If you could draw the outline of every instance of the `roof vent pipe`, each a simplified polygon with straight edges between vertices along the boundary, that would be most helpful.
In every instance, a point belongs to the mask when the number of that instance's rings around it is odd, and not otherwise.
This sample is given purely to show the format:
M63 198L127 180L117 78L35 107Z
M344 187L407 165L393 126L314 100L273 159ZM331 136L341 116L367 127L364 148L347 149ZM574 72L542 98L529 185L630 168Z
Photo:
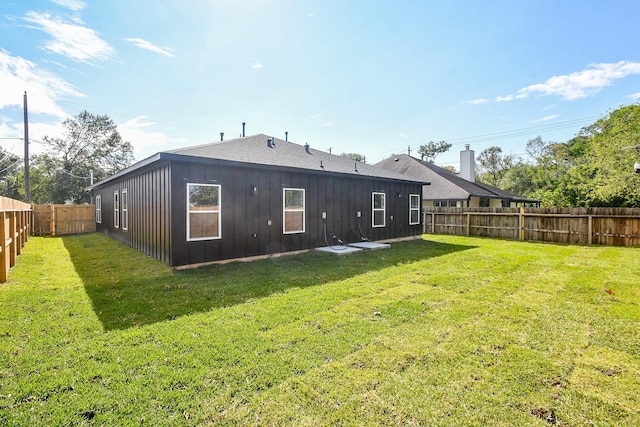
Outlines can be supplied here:
M288 131L285 131L285 141L288 142Z
M244 139L245 135L245 122L242 122L242 136Z
M269 148L273 148L272 141L269 137L267 140L267 145Z
M305 146L305 151L309 154L311 154L310 149L310 147L308 143L306 143Z
M220 132L220 141L223 141L224 139L223 140L224 136L224 132Z

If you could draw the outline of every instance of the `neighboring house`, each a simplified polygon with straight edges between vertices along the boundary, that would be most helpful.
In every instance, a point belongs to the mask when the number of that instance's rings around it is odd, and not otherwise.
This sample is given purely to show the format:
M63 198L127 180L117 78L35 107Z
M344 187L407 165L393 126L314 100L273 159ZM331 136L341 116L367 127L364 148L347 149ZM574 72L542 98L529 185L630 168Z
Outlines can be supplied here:
M461 171L460 176L454 173L429 162L422 161L407 155L394 155L374 165L385 169L410 176L416 179L431 183L424 186L422 192L422 207L507 207L539 205L538 200L521 197L508 191L486 184L475 181L474 165L475 163L473 151L466 145L465 150L461 151L460 162Z
M210 144L158 153L90 187L91 196L96 206L97 230L173 267L288 252L344 243L393 239L421 234L420 197L423 182L401 174L350 160L286 141L261 134Z

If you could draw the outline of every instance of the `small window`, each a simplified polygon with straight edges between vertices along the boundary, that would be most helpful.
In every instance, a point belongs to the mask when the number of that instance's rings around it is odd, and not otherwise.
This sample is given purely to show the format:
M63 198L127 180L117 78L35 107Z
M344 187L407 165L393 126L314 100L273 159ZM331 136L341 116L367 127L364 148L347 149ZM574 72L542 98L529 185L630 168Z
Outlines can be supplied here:
M420 195L416 194L410 194L409 199L409 225L416 225L420 223Z
M305 189L283 188L283 234L301 233L305 232Z
M101 223L102 221L102 216L101 199L101 195L97 195L95 200L95 204L96 212L95 211L96 219L96 223Z
M122 208L122 229L124 230L128 230L128 193L127 189L123 189L125 190L122 190L122 202L121 200Z
M385 220L386 216L385 209L385 193L375 192L372 195L372 227L385 227Z
M221 239L221 186L216 184L195 184L187 183L187 240L192 241L216 239Z
M119 192L117 191L115 192L114 193L114 226L115 228L119 228L120 224L120 217Z

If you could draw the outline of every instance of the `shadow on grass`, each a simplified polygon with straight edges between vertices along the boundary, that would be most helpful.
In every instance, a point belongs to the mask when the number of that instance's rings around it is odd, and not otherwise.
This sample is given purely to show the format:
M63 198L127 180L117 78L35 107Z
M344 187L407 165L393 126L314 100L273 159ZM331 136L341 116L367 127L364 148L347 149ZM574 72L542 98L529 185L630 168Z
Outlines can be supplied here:
M214 265L190 270L174 271L164 264L99 233L63 237L64 244L91 300L95 312L106 330L122 329L151 324L217 308L229 306L283 291L289 288L302 288L341 280L371 271L445 255L473 247L418 240L394 243L390 249L340 256L312 251L297 255L273 258L244 263L238 262L222 265Z

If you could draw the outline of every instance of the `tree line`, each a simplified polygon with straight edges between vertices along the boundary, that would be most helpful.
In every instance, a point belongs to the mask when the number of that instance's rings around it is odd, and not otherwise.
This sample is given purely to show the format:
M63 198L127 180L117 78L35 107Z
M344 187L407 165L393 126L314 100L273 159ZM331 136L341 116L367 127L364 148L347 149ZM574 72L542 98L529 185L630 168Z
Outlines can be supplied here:
M612 111L594 123L581 129L575 137L565 142L545 141L538 137L528 141L526 147L528 159L504 153L500 147L492 146L482 151L477 158L477 180L510 191L521 196L540 200L544 207L640 207L640 168L637 173L633 165L640 160L640 104L631 104ZM131 165L133 161L133 145L122 139L114 122L107 115L95 115L83 110L78 115L63 122L64 133L62 138L43 137L44 151L30 158L30 177L31 201L38 204L55 203L87 203L91 200L87 191L91 178L97 182ZM24 169L21 157L0 148L0 195L24 201ZM452 145L443 141L429 141L418 150L422 160L433 162L436 156L447 151ZM343 153L341 156L364 162L364 156L355 153Z
M640 207L640 172L634 168L635 162L640 162L640 104L631 104L609 112L606 116L583 128L571 139L565 142L545 141L538 137L527 142L526 149L530 161L502 152L500 147L494 146L482 151L477 158L478 180L512 192L521 196L540 200L543 207Z

